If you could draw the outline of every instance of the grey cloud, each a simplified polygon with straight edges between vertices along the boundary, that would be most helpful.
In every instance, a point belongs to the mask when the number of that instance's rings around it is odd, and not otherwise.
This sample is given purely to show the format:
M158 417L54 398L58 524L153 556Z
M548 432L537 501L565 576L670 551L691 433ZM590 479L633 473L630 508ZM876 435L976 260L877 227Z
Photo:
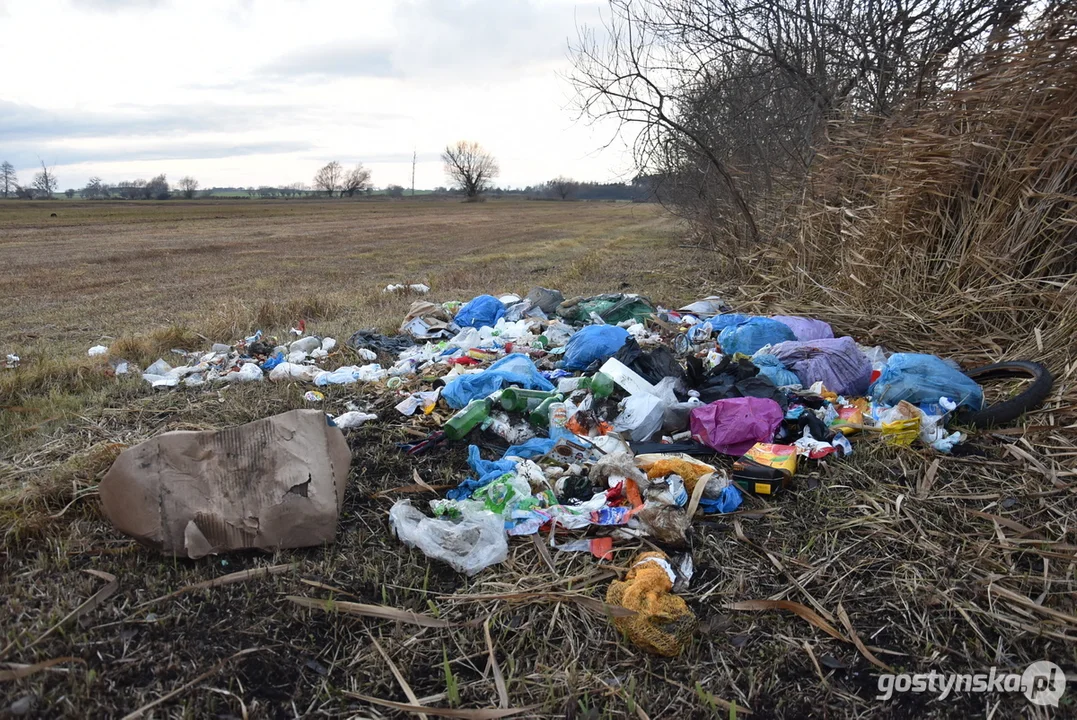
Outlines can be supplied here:
M391 77L398 74L394 67L390 50L383 48L360 47L350 45L334 45L310 48L280 57L256 71L257 76L272 78L305 77Z
M501 71L514 71L564 57L568 37L574 30L578 18L574 6L567 3L541 4L528 0L509 2L505 0L413 0L395 5L393 21L398 34L391 45L365 46L358 44L341 44L313 47L282 56L258 69L250 82L253 89L266 89L282 81L299 78L359 78L364 77L397 78L420 77L450 73L475 72L485 77ZM239 89L242 84L228 85ZM590 7L579 12L590 13Z
M240 144L230 143L188 143L174 146L166 145L139 149L115 148L51 148L40 154L47 164L60 166L94 162L101 163L131 161L155 161L209 159L244 156L304 152L314 147L310 143L290 141ZM25 168L34 167L40 163L39 154L17 151L4 153L8 149L0 145L0 158L12 162L16 167Z
M52 110L0 100L0 137L7 142L122 135L162 135L233 129L250 129L286 119L295 114L294 108L283 106L272 107L223 105L151 106L124 105L112 112L84 112L68 110Z
M218 105L214 104L149 106L121 105L108 112L86 112L67 110L52 110L0 100L0 140L7 144L37 142L62 139L128 136L179 136L193 133L265 129L307 124L324 120L322 108L282 105ZM353 112L333 115L335 120L353 127L374 128L399 120L399 116L389 113Z

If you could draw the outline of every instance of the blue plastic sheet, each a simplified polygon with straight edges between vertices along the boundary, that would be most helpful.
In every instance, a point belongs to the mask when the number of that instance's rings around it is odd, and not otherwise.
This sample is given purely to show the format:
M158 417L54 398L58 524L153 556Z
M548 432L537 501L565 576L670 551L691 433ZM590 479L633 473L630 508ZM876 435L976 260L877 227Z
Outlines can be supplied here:
M977 411L982 409L984 400L982 388L973 380L939 357L927 354L907 353L896 353L890 357L880 376L872 386L869 391L875 401L887 405L895 405L904 400L915 405L937 403L940 397L946 397L961 406L965 406Z
M487 485L503 475L515 470L517 463L512 460L485 460L481 457L479 448L475 445L469 445L468 452L468 462L473 471L477 475L477 479L468 478L460 483L456 488L449 490L446 494L450 500L464 500L470 498L476 490Z
M752 361L759 369L759 374L764 376L771 380L776 386L780 387L792 385L800 385L801 381L796 374L786 368L782 362L777 356L770 354L761 354L753 357Z
M734 512L743 503L743 497L739 489L733 485L729 485L721 491L718 498L714 499L702 498L699 503L699 507L705 514L724 513Z
M455 322L460 328L469 327L480 328L486 326L493 327L500 318L504 317L506 311L504 306L499 299L490 295L479 295L460 308L455 317Z
M541 456L551 452L556 442L556 439L544 438L533 438L519 445L514 445L508 448L502 456L507 457L511 456L523 459L529 459L537 456Z
M720 332L718 342L723 353L729 355L740 353L751 355L765 346L779 343L796 339L792 330L785 324L769 318L755 317L737 325L727 327Z
M732 313L725 313L713 316L700 323L689 328L689 340L695 343L706 327L713 333L718 333L728 327L737 325L757 316Z
M520 353L513 353L497 361L481 373L462 375L449 382L445 387L441 395L451 407L458 409L464 407L472 400L485 397L507 385L516 385L524 388L548 391L553 390L554 386L540 374L534 364L528 356Z
M603 361L614 355L624 344L629 336L627 330L614 325L591 325L581 329L571 337L565 347L563 367L570 370L583 370L597 360Z

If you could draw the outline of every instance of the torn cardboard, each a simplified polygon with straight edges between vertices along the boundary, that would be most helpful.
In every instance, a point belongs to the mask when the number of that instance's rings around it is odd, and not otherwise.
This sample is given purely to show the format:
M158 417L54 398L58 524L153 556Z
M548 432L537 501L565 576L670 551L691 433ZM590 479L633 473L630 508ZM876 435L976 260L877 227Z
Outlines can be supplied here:
M106 513L117 529L167 554L193 558L235 549L257 548L265 550L310 546L333 542L352 455L340 429L328 423L326 415L318 409L292 411L221 431L172 431L123 451L100 483L100 496Z

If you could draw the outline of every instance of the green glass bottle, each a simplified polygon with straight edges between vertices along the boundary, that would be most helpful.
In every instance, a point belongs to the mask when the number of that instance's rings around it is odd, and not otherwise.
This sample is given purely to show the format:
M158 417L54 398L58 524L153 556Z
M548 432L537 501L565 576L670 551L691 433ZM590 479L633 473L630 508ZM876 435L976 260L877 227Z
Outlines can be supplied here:
M488 397L474 400L451 417L442 428L447 438L454 441L462 439L474 428L488 418L492 402Z
M525 412L532 411L549 398L558 394L554 391L531 390L514 387L504 388L501 394L500 401L502 408L510 412Z
M592 377L580 379L579 388L590 389L593 395L597 398L602 398L609 397L613 392L615 385L613 380L607 375L601 372L596 372Z
M563 397L558 394L554 394L542 401L528 416L528 420L533 426L544 430L549 428L550 418L550 409L554 404L563 403Z

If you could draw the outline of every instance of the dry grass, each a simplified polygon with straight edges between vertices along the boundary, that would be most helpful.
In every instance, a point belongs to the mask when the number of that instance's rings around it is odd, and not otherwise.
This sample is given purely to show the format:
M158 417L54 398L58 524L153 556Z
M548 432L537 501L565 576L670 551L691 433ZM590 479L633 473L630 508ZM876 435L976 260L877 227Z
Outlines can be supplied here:
M177 692L154 710L155 716L404 717L355 698L355 694L437 707L493 708L501 704L500 675L510 707L537 706L532 717L710 717L748 717L807 717L1012 716L1037 713L1020 695L960 695L947 703L912 694L876 701L876 669L852 641L854 634L882 662L901 670L971 672L995 665L1009 670L1046 657L1074 671L1075 463L1073 367L1062 373L1052 402L1017 430L974 438L985 457L946 457L859 440L854 458L810 467L798 476L798 490L771 502L751 498L741 514L696 523L692 537L697 576L686 597L703 624L682 658L652 659L623 641L591 603L642 546L619 542L612 563L552 552L553 568L527 540L513 540L508 561L469 580L400 545L389 533L385 512L416 471L428 484L453 484L467 473L461 449L413 460L391 447L437 425L431 418L406 422L390 409L397 399L366 386L329 388L324 406L334 413L351 400L383 418L349 434L354 461L336 546L185 561L163 558L119 536L99 514L95 486L119 447L168 430L222 427L303 406L301 386L262 384L154 394L136 379L111 378L84 350L104 335L147 360L199 334L229 341L272 319L277 335L304 315L315 332L342 338L363 325L394 329L412 299L379 292L390 281L427 281L438 300L549 285L573 294L630 288L671 303L726 291L742 309L807 310L846 332L975 360L982 351L939 332L903 337L887 318L777 293L727 287L678 248L670 223L649 207L546 203L392 206L260 203L117 208L76 206L67 227L36 230L25 206L0 207L0 266L11 281L50 273L55 290L39 297L20 284L20 302L3 318L5 345L28 359L18 371L0 372L1 591L0 661L30 664L66 656L79 659L0 686L10 700L31 693L44 716L118 716ZM437 616L459 626L432 628L300 608L288 594L380 605ZM71 294L87 275L41 246L32 264L15 245L30 235L89 256L125 255L125 269L99 269L100 284L89 297ZM837 639L789 613L732 611L729 603L770 598L794 601L813 609L843 636ZM229 243L229 255L175 253L168 268L129 255L140 243L159 249ZM117 592L35 645L37 639L106 584L83 570L107 571L117 577ZM249 257L270 232L290 249L289 231L309 238L291 262ZM234 572L286 563L297 568L141 604ZM356 247L335 236L368 238Z

